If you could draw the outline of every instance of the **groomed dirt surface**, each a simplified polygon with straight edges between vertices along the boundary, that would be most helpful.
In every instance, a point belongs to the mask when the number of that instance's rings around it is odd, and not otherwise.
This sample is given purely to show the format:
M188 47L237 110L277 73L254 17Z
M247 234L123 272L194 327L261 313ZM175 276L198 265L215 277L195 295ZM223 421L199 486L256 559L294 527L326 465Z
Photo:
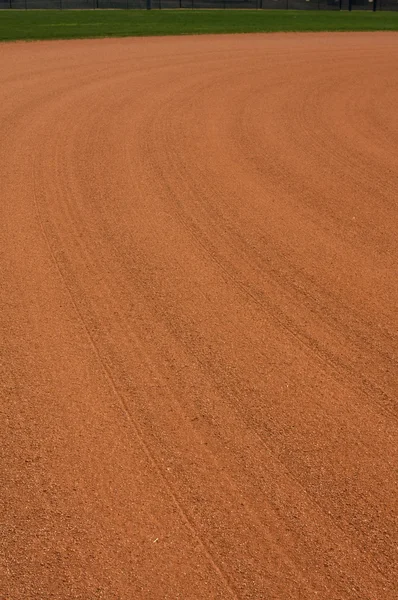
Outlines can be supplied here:
M0 45L0 256L1 444L2 600L71 599L91 600L348 599L393 600L397 578L396 546L398 295L398 109L398 34L290 34L20 43Z

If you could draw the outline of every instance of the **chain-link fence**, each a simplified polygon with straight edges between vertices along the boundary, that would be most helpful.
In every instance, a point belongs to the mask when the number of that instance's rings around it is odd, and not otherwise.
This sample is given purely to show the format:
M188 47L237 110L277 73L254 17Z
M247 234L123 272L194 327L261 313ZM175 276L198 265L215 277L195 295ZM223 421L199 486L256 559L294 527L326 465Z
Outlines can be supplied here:
M284 9L309 10L398 10L398 0L150 0L151 7L155 9ZM0 0L0 9L96 9L147 9L147 0Z

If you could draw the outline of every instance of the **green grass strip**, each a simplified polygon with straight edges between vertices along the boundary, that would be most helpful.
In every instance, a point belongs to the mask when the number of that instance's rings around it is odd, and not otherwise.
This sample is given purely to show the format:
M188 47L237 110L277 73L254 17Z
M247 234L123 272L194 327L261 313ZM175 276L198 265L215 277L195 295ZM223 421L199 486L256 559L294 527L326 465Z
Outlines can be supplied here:
M318 31L361 31L398 30L398 12L373 12L355 11L351 12L274 10L161 10L146 11L142 10L37 10L19 11L6 9L0 12L0 41L25 40L40 40L82 38L140 36L181 35L185 34L270 32L287 31L301 32Z

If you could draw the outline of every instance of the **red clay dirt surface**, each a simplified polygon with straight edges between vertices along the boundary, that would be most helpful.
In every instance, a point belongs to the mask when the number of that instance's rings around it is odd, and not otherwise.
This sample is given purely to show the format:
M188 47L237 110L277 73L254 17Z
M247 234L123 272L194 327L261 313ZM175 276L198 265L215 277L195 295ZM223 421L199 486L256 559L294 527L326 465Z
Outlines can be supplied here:
M396 598L397 496L398 220L398 34L324 33L17 43L0 45L0 129L1 147L0 290L2 526L0 596L1 600L72 599L90 600L349 599L386 600Z

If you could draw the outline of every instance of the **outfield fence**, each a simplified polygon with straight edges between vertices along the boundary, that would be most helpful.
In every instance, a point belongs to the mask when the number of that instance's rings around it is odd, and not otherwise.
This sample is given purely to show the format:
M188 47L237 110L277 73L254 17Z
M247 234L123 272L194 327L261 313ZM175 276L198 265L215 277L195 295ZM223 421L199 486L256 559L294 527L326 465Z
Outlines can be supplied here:
M278 9L309 10L366 10L370 11L381 10L398 10L398 0L0 0L0 9L18 9L22 10L35 9L145 9L150 7L154 9Z

